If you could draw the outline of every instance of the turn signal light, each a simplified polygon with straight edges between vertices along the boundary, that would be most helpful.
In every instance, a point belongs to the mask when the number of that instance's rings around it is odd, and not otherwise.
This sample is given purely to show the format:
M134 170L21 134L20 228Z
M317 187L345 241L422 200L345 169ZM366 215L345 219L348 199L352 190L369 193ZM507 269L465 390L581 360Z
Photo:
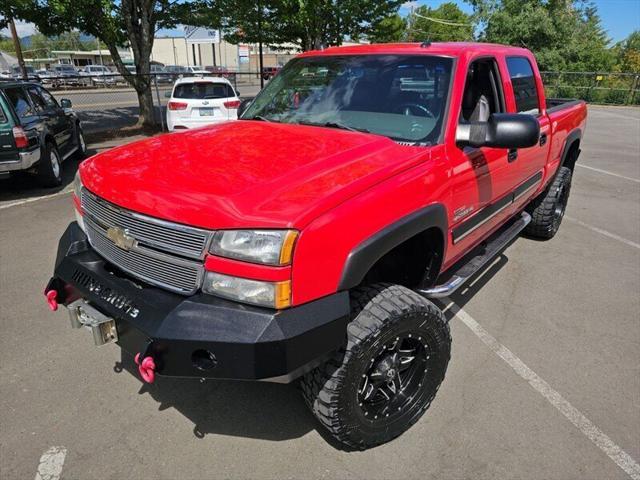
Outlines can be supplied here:
M230 101L224 102L224 104L225 108L230 109L238 109L239 107L241 102L238 100L233 100L235 101Z
M173 111L174 110L184 110L187 108L188 104L184 102L179 102L169 101L167 107L168 109Z
M18 148L24 148L28 147L29 143L28 139L25 132L22 127L16 126L12 130L12 131L17 149Z

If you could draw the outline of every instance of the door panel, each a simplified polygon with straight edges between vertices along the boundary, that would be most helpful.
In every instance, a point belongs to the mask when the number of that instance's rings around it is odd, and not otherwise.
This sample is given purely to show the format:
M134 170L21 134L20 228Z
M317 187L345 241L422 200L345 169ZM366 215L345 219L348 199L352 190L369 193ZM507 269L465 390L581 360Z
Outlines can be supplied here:
M543 113L543 107L539 93L541 87L534 73L535 69L531 59L520 56L515 57L507 57L504 62L509 76L510 89L507 89L507 98L510 112L515 113L531 114L536 116L540 124L540 139L534 147L518 149L518 154L513 163L513 184L518 190L515 202L517 209L526 203L542 180L542 176L538 175L546 165L550 147L551 129L547 115ZM536 184L530 185L534 179L538 179ZM526 184L527 190L522 189Z

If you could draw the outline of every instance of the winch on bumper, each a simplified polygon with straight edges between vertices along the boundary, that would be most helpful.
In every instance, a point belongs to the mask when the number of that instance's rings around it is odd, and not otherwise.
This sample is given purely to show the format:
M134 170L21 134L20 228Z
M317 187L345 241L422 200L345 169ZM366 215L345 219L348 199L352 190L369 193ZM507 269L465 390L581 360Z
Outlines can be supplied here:
M348 292L342 292L299 306L280 311L241 304L201 293L186 297L134 280L110 265L92 249L83 230L74 222L67 228L59 243L54 275L45 291L59 303L76 309L84 305L103 314L102 323L115 320L116 332L104 327L106 341L110 333L118 345L133 355L141 353L140 361L149 356L153 358L157 374L167 376L261 380L289 382L325 360L329 355L345 343L349 309ZM86 325L81 319L79 326Z

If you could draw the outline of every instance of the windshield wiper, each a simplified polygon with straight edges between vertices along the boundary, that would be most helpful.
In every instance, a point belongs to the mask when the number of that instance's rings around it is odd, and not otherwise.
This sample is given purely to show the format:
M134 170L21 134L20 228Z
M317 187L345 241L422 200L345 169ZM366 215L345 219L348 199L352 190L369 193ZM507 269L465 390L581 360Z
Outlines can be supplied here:
M268 122L279 123L278 121L271 119L265 117L260 115L256 115L256 116L249 118L245 119L248 120L254 120Z
M303 125L315 126L339 129L363 133L371 133L370 131L364 128L358 128L354 127L338 122L331 121L323 123L305 122L298 122Z

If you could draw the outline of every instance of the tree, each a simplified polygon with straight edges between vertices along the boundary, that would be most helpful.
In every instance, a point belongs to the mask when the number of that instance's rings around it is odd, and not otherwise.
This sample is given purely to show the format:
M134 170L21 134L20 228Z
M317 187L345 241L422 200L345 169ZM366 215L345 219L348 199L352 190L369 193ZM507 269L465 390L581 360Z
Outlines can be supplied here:
M375 43L387 43L400 42L406 37L407 31L407 21L397 13L383 18L379 21L373 24L370 32L367 37L370 42Z
M542 70L573 71L593 71L610 69L613 64L613 56L608 46L609 41L594 4L581 0L467 0L473 5L476 18L483 28L479 38L485 41L526 47L533 51Z
M441 4L438 8L433 8L426 6L422 6L416 9L409 17L409 22L410 26L408 36L410 41L420 41L424 40L437 41L468 41L473 40L474 24L472 16L464 13L455 3L449 2Z
M270 45L295 44L302 50L316 49L331 45L339 45L347 38L357 39L370 33L380 21L398 10L403 0L226 0L224 11L231 12L224 20L227 39L233 42L243 41L256 43L258 38L262 38L264 42ZM212 26L206 14L196 15L200 25ZM213 3L219 3L214 0L208 0L209 6Z
M34 23L40 32L46 35L57 35L72 31L81 31L92 35L101 40L108 48L115 66L125 79L136 90L140 111L138 126L151 127L155 125L151 87L150 66L150 56L156 31L160 28L173 28L179 23L187 23L190 15L190 5L170 0L8 0L12 5L11 16ZM136 72L135 76L126 69L118 48L128 46L132 49Z
M87 45L87 42L82 42L80 32L75 31L66 32L54 37L48 37L40 33L31 35L29 48L25 52L25 56L33 58L49 56L52 50L77 50L86 51L93 47L93 44Z
M621 72L628 73L640 73L640 30L636 30L629 35L624 41L620 42L614 47L614 51L617 61L616 69Z

